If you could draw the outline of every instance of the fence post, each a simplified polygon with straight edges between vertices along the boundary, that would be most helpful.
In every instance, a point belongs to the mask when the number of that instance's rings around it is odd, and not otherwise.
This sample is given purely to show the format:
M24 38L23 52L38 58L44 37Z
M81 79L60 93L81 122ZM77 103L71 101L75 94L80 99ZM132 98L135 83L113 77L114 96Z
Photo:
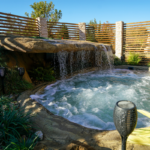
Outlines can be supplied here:
M115 46L115 55L119 58L121 59L121 57L123 54L123 23L124 25L123 21L120 21L116 22L116 31Z
M86 23L78 23L79 29L79 40L86 40Z
M44 37L48 38L48 31L47 26L47 22L46 18L43 18L40 17L36 18L38 22L39 33L40 37Z

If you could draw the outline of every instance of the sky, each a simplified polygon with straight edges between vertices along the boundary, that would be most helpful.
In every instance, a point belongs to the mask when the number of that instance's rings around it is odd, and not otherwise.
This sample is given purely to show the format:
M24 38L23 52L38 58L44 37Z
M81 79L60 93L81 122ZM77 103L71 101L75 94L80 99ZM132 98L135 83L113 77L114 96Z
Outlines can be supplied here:
M54 8L62 11L62 18L58 21L61 22L76 23L83 22L88 23L95 18L98 24L100 20L102 24L103 23L107 21L110 23L114 23L118 21L122 21L125 23L136 22L145 21L149 21L150 19L150 0L47 0L47 4L48 3L52 1L55 6ZM35 2L39 2L42 0L0 0L0 12L9 13L16 15L25 16L25 12L28 12L30 15L33 10L30 5L31 5Z

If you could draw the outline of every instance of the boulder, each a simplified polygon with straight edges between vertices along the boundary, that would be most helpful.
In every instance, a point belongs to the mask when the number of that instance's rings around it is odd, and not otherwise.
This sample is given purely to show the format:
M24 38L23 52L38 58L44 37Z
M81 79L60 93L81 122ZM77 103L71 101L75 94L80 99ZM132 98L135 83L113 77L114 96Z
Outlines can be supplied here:
M89 50L95 50L95 48L102 49L104 48L100 45L103 45L100 43L93 42L87 41L72 40L68 39L60 40L42 39L38 39L20 36L0 36L0 46L1 46L8 50L13 51L17 51L27 53L56 53L59 51L63 51L61 50L68 51L72 51ZM110 44L102 44L107 47L111 47L111 45Z

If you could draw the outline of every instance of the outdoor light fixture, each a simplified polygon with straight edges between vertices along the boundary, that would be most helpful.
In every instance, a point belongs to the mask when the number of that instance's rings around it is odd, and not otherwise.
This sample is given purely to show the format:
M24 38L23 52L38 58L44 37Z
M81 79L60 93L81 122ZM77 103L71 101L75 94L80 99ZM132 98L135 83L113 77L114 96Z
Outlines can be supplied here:
M5 94L4 87L4 79L6 72L5 67L0 67L0 75L2 83L2 90L3 94Z
M136 126L137 122L137 110L135 104L133 102L125 100L121 100L123 101L118 101L115 106L113 117L114 119L114 123L116 127L116 128L120 134L120 135L122 139L122 150L126 150L126 141L129 135L133 131Z
M19 75L22 77L24 75L25 71L23 67L18 67Z

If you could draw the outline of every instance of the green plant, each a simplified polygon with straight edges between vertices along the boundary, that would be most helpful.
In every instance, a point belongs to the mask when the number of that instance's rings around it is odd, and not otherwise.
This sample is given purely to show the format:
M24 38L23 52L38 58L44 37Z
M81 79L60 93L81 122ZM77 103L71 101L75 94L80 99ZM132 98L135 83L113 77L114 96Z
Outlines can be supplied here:
M55 79L53 75L54 73L53 68L47 67L43 68L45 67L38 67L34 69L29 71L30 76L39 81L54 81Z
M8 97L4 96L1 96L0 99L0 116L2 116L3 112L9 110L11 106L10 105L12 101L12 99Z
M0 140L2 145L6 145L10 138L14 136L20 136L20 134L24 135L28 135L30 128L31 130L30 124L28 119L31 117L29 113L24 114L23 110L18 110L14 107L6 111L1 111L0 120Z
M2 47L0 47L0 67L6 67L7 65L6 60L7 62L8 58L6 56L8 52L9 51L7 51Z
M12 136L9 140L9 144L6 146L4 150L33 150L35 146L39 140L38 136L34 135L36 134L31 134L27 137L29 138L22 137L20 138L19 136L17 137Z
M150 63L149 61L147 66L150 67Z
M30 83L24 80L20 77L17 69L15 68L7 68L6 73L6 75L4 81L5 90L6 94L14 94L19 93L26 90L34 88L32 87L34 86ZM1 93L1 88L0 90L0 95ZM0 81L1 83L1 78Z
M3 105L8 105L12 100L13 99L6 96L0 96L0 107Z
M120 59L116 56L114 54L114 64L115 66L120 65L126 65L126 62L125 61L121 61L121 59Z
M127 58L127 63L130 65L138 65L141 60L141 58L140 58L138 53L132 53L130 52L129 56Z

